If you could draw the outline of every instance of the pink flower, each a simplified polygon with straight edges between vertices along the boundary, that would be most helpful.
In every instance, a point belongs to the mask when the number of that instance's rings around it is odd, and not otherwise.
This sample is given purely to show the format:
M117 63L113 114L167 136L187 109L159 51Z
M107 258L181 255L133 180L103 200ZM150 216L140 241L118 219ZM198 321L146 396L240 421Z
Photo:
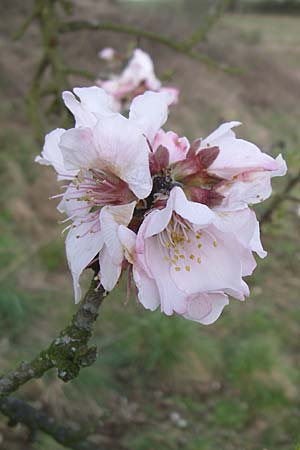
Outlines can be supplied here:
M110 239L111 229L120 225L127 226L131 220L136 203L149 195L152 189L152 181L149 168L149 143L166 120L168 107L166 94L148 93L135 99L131 107L128 119L112 112L108 95L99 87L73 89L79 100L70 92L65 92L62 98L75 117L76 127L69 130L57 129L47 135L41 157L37 156L36 161L42 164L52 165L57 172L60 179L68 181L65 193L56 197L62 197L59 210L67 214L71 223L66 241L66 251L73 280L76 302L80 299L79 277L83 270L99 255L101 282L108 291L113 288L120 274L123 260L119 255L123 253L122 246Z
M126 249L125 253L129 262L133 264L133 276L138 289L139 300L145 308L153 310L160 306L162 312L170 316L174 312L189 319L208 324L216 320L228 302L228 294L242 300L249 294L248 287L241 277L252 274L256 264L251 251L256 251L261 257L265 256L259 237L258 224L253 212L248 209L224 214L215 213L203 204L188 201L181 188L175 186L171 191L165 208L153 210L145 218L137 234L121 226L118 231L119 237Z
M264 153L255 145L243 139L237 139L232 128L241 124L238 122L230 122L222 125L202 141L198 151L211 148L219 148L218 154L211 164L208 169L208 173L223 180L216 188L216 191L224 197L220 208L232 210L244 208L249 204L256 204L268 198L272 194L271 178L275 176L284 176L288 167L280 154L275 160L270 156Z
M173 132L165 132L161 130L157 133L152 145L153 152L150 159L151 176L158 178L167 177L170 181L169 186L180 185L190 200L202 203L212 208L222 210L239 210L245 208L249 205L263 201L272 194L271 179L275 176L283 176L287 169L286 164L281 155L275 159L264 153L256 146L250 142L236 138L232 130L230 130L240 122L231 122L222 125L214 132L204 140L197 139L190 146L186 138L180 138Z
M145 52L138 48L135 49L131 58L125 68L119 76L114 76L110 79L104 81L98 79L97 84L104 89L107 93L111 95L114 100L114 111L120 111L125 105L125 109L129 101L133 98L143 93L148 90L158 92L165 92L168 97L169 105L178 103L178 97L179 93L178 89L171 87L162 87L160 81L155 75L153 63L149 55Z
M63 93L64 102L75 117L75 127L69 130L57 129L47 135L42 154L35 159L41 164L53 166L65 187L58 209L67 215L71 224L67 227L66 252L73 279L76 302L80 299L80 275L85 268L91 265L97 269L101 283L108 292L116 285L122 272L128 270L129 279L133 276L141 303L151 311L158 307L167 315L178 314L188 319L207 324L214 322L229 302L228 295L243 301L249 294L249 289L243 278L252 274L256 266L253 251L263 258L266 254L260 242L259 223L249 205L263 200L271 194L271 177L285 175L286 164L280 154L275 160L250 142L237 138L231 129L239 122L225 123L205 139L197 139L190 144L186 137L180 137L173 131L165 132L162 128L167 119L170 98L167 92L147 92L134 98L129 109L128 119L114 111L112 99L102 88L90 87Z
M155 153L160 146L164 147L168 150L169 156L169 163L180 161L186 158L187 153L190 145L188 140L185 136L180 138L177 134L172 131L165 132L161 128L156 135L153 144L153 152Z

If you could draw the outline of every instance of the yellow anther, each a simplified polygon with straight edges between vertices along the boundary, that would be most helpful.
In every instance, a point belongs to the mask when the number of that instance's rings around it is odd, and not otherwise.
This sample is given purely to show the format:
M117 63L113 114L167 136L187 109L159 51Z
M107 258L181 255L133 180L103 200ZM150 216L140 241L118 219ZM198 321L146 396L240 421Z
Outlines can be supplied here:
M218 246L216 245L218 245L216 240L213 241L213 246L216 247Z
M180 271L181 269L181 268L177 266L176 268L175 266L175 271Z
M169 262L170 260L170 258L166 256L164 257L165 261Z
M188 266L185 266L185 270L189 272L190 270L190 266L186 265Z
M197 263L200 264L201 262L201 258L199 256L197 259Z
M182 254L181 254L178 256L182 259L185 259L185 256Z
M194 260L195 259L195 255L191 254L190 257L191 260Z
M198 245L199 250L202 246L202 244L198 244Z

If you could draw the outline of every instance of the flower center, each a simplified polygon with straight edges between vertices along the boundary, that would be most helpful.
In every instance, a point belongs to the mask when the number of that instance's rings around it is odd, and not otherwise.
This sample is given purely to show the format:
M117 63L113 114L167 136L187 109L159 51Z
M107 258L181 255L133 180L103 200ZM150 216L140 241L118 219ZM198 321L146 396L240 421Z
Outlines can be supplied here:
M173 215L168 225L164 231L159 234L159 239L160 243L165 249L164 253L165 253L164 259L172 265L176 271L184 270L190 272L192 263L201 264L201 259L200 250L202 246L201 241L202 232L195 232L192 228L191 224L186 221L175 213ZM197 242L195 250L195 238Z
M77 176L73 180L74 189L71 194L66 196L66 201L73 200L86 202L90 208L90 212L94 212L106 205L119 205L128 203L134 199L134 196L129 189L127 183L111 173L98 169L90 169L86 170L81 170Z

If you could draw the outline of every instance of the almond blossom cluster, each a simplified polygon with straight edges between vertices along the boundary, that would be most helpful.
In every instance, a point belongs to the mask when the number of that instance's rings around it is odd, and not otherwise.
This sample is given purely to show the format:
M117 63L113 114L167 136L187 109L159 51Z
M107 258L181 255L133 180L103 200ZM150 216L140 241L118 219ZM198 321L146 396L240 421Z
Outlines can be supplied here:
M159 79L155 75L153 62L149 54L138 48L136 48L123 70L119 75L111 75L109 79L103 80L97 80L97 85L103 88L112 98L112 106L114 110L118 112L128 108L131 100L136 96L143 93L148 90L156 92L166 92L169 96L169 103L174 105L178 102L179 90L174 87L164 87ZM113 48L108 47L103 49L99 53L99 57L107 61L110 61L122 59Z
M287 165L280 154L275 160L250 142L235 137L234 129L240 122L224 123L207 137L190 143L186 137L180 137L174 132L161 129L167 120L170 97L165 93L146 92L134 98L130 106L128 118L115 112L112 98L100 87L89 87L63 93L63 100L76 119L73 129L56 129L47 135L42 153L35 161L45 165L52 165L64 184L58 209L65 214L70 223L66 240L66 252L73 279L76 303L81 297L79 278L84 269L98 261L99 281L107 291L111 291L126 270L129 282L134 281L139 301L144 307L153 311L158 308L167 315L177 314L203 324L210 324L216 320L229 302L229 295L241 301L249 294L249 289L243 278L252 274L256 264L253 252L262 258L266 256L260 240L259 223L250 205L261 202L271 195L271 177L285 175Z

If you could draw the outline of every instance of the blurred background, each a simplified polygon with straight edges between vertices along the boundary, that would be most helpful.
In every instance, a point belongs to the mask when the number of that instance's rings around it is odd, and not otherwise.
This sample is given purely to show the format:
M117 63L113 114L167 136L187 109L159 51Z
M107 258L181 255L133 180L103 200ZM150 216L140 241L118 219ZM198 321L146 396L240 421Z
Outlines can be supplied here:
M167 317L144 310L133 298L125 305L126 294L122 285L105 300L95 327L94 340L100 350L97 363L81 372L77 380L65 386L52 372L40 380L27 384L18 394L61 421L76 422L92 427L95 449L162 450L300 450L300 312L299 301L300 279L300 189L298 184L284 192L290 180L300 175L300 0L236 0L212 28L197 50L223 66L240 69L234 73L211 68L156 43L110 32L82 31L63 36L61 43L65 60L79 70L87 70L98 76L107 66L96 55L106 45L124 52L137 45L152 55L158 77L181 90L179 105L171 111L167 128L191 139L208 134L223 121L238 120L244 123L237 131L238 135L254 142L263 150L275 156L281 152L289 165L289 177L277 179L273 185L278 205L263 223L263 243L270 256L260 262L254 276L249 280L251 295L244 304L233 300L216 323L207 327L176 317ZM53 170L33 164L34 156L41 151L27 114L26 97L41 50L41 37L37 24L33 24L19 41L11 38L32 10L33 1L1 0L0 69L0 178L0 365L2 373L14 367L21 360L30 358L51 341L69 320L75 310L70 273L67 267L56 201L47 199L59 191ZM209 13L213 2L206 0L106 0L74 0L73 19L98 19L130 24L179 39L188 35ZM4 450L61 450L61 446L43 434L32 435L21 425L9 428L5 417L0 416L0 448ZM73 75L69 79L70 85L92 85L92 81ZM47 131L63 125L55 114L44 125ZM272 199L254 209L262 216L272 205ZM87 286L91 274L85 275Z

